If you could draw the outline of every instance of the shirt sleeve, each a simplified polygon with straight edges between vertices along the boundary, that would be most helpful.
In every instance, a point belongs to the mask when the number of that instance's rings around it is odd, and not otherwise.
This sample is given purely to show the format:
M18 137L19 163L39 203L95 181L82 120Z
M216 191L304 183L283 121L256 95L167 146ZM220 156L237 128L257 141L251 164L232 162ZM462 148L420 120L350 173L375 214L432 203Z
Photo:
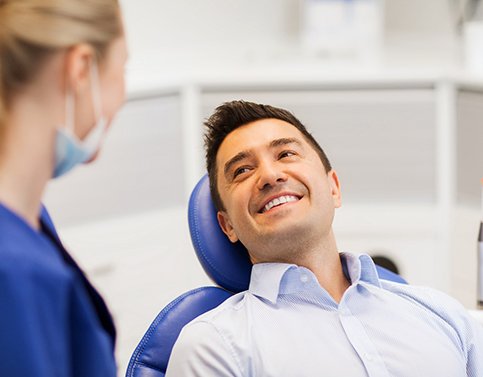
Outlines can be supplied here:
M431 311L447 323L456 333L459 339L459 344L461 353L466 362L466 377L478 377L483 376L483 327L468 311L461 303L452 297L440 291L427 287L414 286L389 282L380 280L383 287L399 295L410 299L419 305Z
M443 293L432 290L432 295L436 301L440 303L439 312L444 314L448 323L456 330L459 336L466 359L466 373L468 377L476 377L483 376L483 326L474 318L462 304L455 299Z
M467 347L468 351L467 354L468 358L467 365L467 377L474 377L483 376L483 327L477 320L466 313L468 325Z
M476 377L483 376L483 327L468 311L461 303L452 297L430 288L425 288L429 295L429 301L437 313L443 317L457 332L461 343L462 351L466 359L466 373L467 377Z
M207 322L199 321L187 325L181 332L173 348L168 364L166 377L203 377L207 376L228 377L243 377L241 370L239 360L234 350L219 331L211 324Z

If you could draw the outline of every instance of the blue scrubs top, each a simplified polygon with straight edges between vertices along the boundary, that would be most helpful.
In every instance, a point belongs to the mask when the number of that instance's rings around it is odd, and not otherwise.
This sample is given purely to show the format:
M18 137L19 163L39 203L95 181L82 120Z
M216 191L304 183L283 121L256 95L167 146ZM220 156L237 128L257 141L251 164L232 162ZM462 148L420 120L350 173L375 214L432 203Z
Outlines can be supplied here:
M33 376L40 377L116 377L116 369L114 354L115 331L111 317L102 299L88 281L83 273L63 247L47 212L43 208L41 215L41 231L36 231L21 218L0 203L0 376L19 377Z

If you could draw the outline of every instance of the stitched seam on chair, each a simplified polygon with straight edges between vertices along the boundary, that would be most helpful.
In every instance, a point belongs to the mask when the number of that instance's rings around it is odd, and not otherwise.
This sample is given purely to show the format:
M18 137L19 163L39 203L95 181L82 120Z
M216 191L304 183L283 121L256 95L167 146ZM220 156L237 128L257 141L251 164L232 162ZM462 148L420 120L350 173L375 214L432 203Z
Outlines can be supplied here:
M127 372L127 376L130 376L135 364L138 364L140 355L144 351L145 347L161 321L166 315L172 307L176 305L186 297L192 294L198 292L208 287L202 287L189 291L177 298L171 302L160 312L151 325L139 344L134 351L135 357L134 361L129 363L128 371Z
M164 372L159 368L155 367L154 367L151 365L147 364L143 362L139 362L138 364L137 362L137 366L141 366L149 368L149 369L158 371L162 373Z
M216 268L208 257L205 249L200 241L201 238L199 232L199 223L197 220L198 216L197 215L199 212L199 208L197 204L195 204L194 209L195 214L193 220L195 231L195 237L197 245L200 250L204 260L210 265L210 267L226 280L236 286L240 283L231 279ZM198 196L200 190L202 185L200 183L200 187L196 187L194 194L196 196Z

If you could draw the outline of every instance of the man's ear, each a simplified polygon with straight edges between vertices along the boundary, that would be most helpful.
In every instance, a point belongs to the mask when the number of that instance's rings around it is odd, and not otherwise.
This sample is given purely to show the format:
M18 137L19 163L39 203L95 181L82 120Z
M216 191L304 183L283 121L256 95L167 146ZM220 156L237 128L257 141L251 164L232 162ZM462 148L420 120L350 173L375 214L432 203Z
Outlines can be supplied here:
M232 243L238 242L238 238L235 232L227 213L223 211L218 211L217 214L217 218L219 225L222 230L227 236Z
M339 180L337 174L335 171L336 170L332 170L328 173L328 177L331 190L331 194L333 199L335 209L341 207L342 203L341 194L341 189Z

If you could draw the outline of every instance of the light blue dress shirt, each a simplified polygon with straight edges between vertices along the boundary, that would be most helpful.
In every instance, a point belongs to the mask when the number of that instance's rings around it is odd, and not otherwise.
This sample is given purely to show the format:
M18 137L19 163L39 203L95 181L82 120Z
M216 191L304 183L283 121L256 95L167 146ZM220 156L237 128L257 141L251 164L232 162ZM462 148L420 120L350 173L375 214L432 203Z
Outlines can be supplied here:
M213 310L200 316L185 326L176 342L168 365L167 376L253 376L280 377L303 376L384 377L483 376L483 327L474 320L460 304L448 296L432 289L379 280L374 264L369 256L341 253L341 259L351 283L338 305L320 285L313 273L305 268L287 264L271 263L258 264L253 267L249 290L235 295Z

